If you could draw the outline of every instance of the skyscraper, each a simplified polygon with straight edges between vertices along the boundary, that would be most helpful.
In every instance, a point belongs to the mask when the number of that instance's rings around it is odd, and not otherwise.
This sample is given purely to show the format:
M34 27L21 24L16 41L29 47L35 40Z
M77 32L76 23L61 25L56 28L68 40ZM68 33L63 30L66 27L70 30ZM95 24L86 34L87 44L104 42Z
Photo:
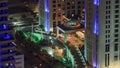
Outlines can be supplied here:
M7 5L8 0L0 0L0 68L12 68L10 67L15 68L14 65L14 59L13 55L15 54L14 48L14 44L12 43L14 40L13 35L12 37L12 32L11 28L8 24L8 20L7 15L8 17L8 10L7 12L8 7L8 3Z
M50 32L50 4L49 0L40 0L38 1L39 11L39 19L40 25L43 25L46 32Z
M90 64L94 66L94 68L119 68L120 66L120 36L120 30L119 32L120 26L119 28L120 22L120 0L85 0L86 7L84 8L86 8L85 13L86 11L86 32L85 37L86 35L85 52L85 56L87 60Z
M44 22L45 30L45 31L49 32L50 31L56 31L56 25L60 24L58 23L63 23L63 17L62 19L63 15L68 18L70 19L70 16L80 16L81 14L81 12L84 8L84 0L39 0L39 4L40 18L40 23L43 24Z

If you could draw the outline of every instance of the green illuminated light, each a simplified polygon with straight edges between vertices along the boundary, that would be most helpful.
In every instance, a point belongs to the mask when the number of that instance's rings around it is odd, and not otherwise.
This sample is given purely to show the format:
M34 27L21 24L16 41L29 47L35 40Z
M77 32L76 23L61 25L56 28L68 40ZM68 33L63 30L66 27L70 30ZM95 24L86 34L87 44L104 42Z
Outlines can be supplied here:
M43 41L43 35L36 33L24 32L23 34L26 40L27 39L31 39L31 41L34 41L32 42L37 43L41 41L42 39Z
M75 24L79 22L76 22L78 21L72 20L68 22L66 22L70 25L75 25Z
M38 43L39 41L43 40L43 35L42 35L35 33L30 33L30 38L34 43Z

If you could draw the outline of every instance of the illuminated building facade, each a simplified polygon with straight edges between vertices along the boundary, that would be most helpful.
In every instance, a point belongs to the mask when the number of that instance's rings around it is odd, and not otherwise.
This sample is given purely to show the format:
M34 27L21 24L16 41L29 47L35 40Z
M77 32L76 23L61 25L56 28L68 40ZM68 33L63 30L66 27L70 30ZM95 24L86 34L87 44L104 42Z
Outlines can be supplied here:
M0 68L15 68L14 63L14 57L13 57L15 54L14 48L14 44L12 43L14 40L13 35L12 37L12 32L11 27L7 24L8 22L8 16L7 18L8 14L8 10L7 12L8 6L7 2L8 4L8 0L0 0Z
M85 8L86 14L86 35L85 52L86 55L85 56L87 61L92 65L93 65L94 68L118 68L120 67L119 63L120 63L120 33L119 28L120 30L119 24L120 26L120 0L87 0L85 1L86 7L85 6L86 10Z
M40 25L43 25L44 26L44 30L47 32L50 32L50 4L49 0L39 0L38 4L39 2L38 6L39 4L39 13L40 17L39 15L40 20L39 18Z
M74 15L80 16L81 14L81 12L84 8L84 0L39 0L39 4L40 18L40 22L42 25L44 21L45 22L44 26L45 24L45 31L49 31L47 32L52 31L52 32L56 31L56 25L60 24L58 23L63 23L62 17L63 15L67 17L67 18L71 18L69 17L73 14Z
M80 18L81 12L84 8L84 0L52 0L51 5L51 22L53 26L53 30L55 30L56 26L57 25L61 23L63 23L62 15L63 17L63 15L69 19L71 19L71 17L72 15L77 17L78 15Z

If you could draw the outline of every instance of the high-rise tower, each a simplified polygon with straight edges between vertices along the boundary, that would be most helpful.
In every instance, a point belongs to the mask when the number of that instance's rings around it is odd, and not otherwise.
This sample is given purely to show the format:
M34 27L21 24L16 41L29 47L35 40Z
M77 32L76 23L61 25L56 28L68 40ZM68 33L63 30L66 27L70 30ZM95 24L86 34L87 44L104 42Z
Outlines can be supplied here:
M68 18L70 19L70 15L71 17L73 15L77 17L78 16L79 17L80 16L82 11L83 11L84 7L84 0L39 0L39 4L40 18L40 23L43 24L44 22L45 30L45 31L49 31L47 32L52 31L52 32L56 31L56 25L60 24L58 23L63 23L63 15Z
M10 67L15 68L14 65L14 57L13 56L15 52L13 49L14 49L14 46L12 42L14 41L14 39L12 35L12 31L11 28L8 24L8 20L7 15L8 17L8 10L7 12L8 7L8 3L7 5L8 0L0 0L0 68L12 68Z
M94 66L94 68L118 68L120 67L119 62L120 64L120 26L119 28L120 24L120 0L85 0L86 7L84 8L86 8L85 13L86 11L86 30L85 37L86 35L85 51L86 49L85 54L86 54L85 56L87 60L90 64Z
M40 17L39 15L39 21L40 25L44 26L44 30L47 32L50 32L50 4L49 0L39 0L38 4L39 8L39 13Z

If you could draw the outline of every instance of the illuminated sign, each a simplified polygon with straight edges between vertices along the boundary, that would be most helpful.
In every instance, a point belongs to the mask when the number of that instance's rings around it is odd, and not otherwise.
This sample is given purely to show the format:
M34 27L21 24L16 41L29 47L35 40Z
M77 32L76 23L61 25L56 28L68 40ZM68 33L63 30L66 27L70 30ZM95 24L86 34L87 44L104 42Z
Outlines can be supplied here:
M50 17L49 19L50 15L50 11L49 0L43 0L45 1L44 4L44 8L45 6L44 10L44 14L45 18L44 17L45 23L44 22L45 27L45 31L47 32L50 32Z

